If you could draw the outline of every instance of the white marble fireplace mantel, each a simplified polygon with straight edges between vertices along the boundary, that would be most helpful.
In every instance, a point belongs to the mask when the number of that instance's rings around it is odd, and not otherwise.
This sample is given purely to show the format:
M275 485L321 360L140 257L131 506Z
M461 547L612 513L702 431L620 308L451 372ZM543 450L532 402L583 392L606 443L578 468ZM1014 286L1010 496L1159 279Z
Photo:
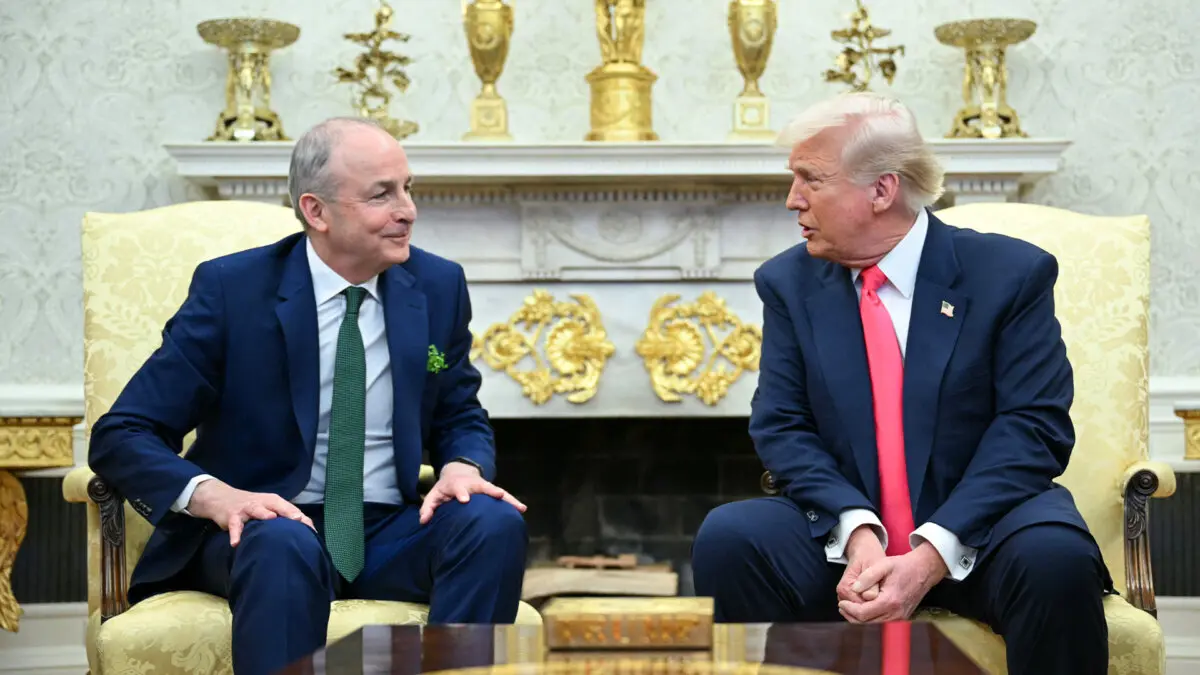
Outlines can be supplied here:
M785 150L768 143L703 143L657 142L653 143L547 143L541 144L405 143L411 166L423 185L509 185L541 181L708 180L727 184L764 186L787 180ZM1017 198L1020 188L1058 170L1060 157L1071 142L1060 139L930 139L946 171L947 195L960 204L969 201L1005 201ZM292 141L251 143L217 142L172 143L164 146L176 162L179 175L216 189L222 198L259 200L277 204L286 198L286 179Z
M568 417L746 416L757 379L757 334L763 311L752 282L753 271L764 261L801 240L795 217L783 205L790 182L785 150L770 145L685 143L500 145L405 144L416 179L417 220L413 244L463 264L470 287L476 343L475 363L485 377L480 398L494 418ZM1067 141L1018 139L997 141L932 140L946 169L948 202L1016 200L1022 187L1056 171ZM182 176L217 189L218 198L284 203L291 142L278 143L196 143L167 145ZM749 354L748 366L723 388L711 364L733 372L735 360L711 356L734 325L703 326L696 315L725 311L746 339L727 346L726 355ZM534 341L539 360L527 356L509 370L488 364L487 346L501 350ZM559 311L559 315L541 328L517 322L521 308ZM669 387L690 381L707 385L670 401ZM670 315L672 307L706 298L711 302L684 316ZM675 370L653 379L650 365L674 357ZM560 366L582 352L599 355L590 365ZM719 392L704 401L700 391Z

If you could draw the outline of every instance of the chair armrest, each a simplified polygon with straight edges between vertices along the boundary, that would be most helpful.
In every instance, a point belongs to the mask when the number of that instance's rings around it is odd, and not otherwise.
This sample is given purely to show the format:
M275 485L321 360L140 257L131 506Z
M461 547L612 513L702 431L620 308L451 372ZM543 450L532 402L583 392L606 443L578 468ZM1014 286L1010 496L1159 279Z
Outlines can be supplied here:
M1122 487L1124 498L1125 529L1125 554L1127 590L1131 604L1157 617L1151 560L1148 522L1150 497L1165 498L1174 494L1176 485L1175 476L1170 466L1161 462L1141 461L1129 466L1122 479Z
M64 498L69 503L90 503L98 507L100 530L100 614L102 623L128 609L125 539L125 523L124 500L121 495L88 467L82 466L71 470L64 479L62 490Z
M88 495L87 488L89 482L95 474L88 466L78 466L71 470L63 480L62 489L64 500L70 503L87 503L91 501Z

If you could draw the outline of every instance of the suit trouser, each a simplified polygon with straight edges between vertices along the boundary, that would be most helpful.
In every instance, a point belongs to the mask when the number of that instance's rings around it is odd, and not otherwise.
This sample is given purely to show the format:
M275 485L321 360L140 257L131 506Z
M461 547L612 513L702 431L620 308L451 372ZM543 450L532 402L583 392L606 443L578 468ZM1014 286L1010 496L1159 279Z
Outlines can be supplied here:
M923 600L922 605L940 607L987 624L1006 641L1008 669L1014 675L1038 673L1102 675L1107 672L1108 652L1107 625L1103 609L1106 575L1099 550L1088 533L1067 525L1047 524L1020 529L1002 543L961 582L942 581ZM846 566L827 562L822 539L812 538L807 521L797 504L784 496L730 503L712 510L698 531L692 551L696 595L713 597L717 622L761 622L840 621L836 588Z
M302 523L282 518L247 523L237 548L230 547L228 532L218 531L209 536L186 571L188 586L229 599L233 618L232 653L235 675L266 675L325 646L331 600L350 598L430 603L429 623L511 623L515 619L522 585L528 540L522 515L510 505L485 495L473 495L469 503L446 502L435 510L433 519L423 527L418 521L419 506L364 505L366 549L364 569L352 584L345 581L333 566L323 541L323 507L304 505L300 508L313 520L317 533Z

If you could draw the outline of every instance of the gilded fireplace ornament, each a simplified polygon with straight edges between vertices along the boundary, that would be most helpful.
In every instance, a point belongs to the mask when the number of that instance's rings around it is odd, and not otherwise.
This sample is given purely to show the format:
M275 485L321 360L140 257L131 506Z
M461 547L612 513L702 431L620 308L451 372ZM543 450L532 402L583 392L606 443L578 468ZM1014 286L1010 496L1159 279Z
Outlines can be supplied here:
M947 138L987 138L1026 137L1026 133L1021 129L1018 114L1007 103L1008 74L1006 64L1006 48L1030 38L1036 30L1036 23L1028 20L999 18L962 21L943 24L936 27L934 36L943 44L965 50L965 68L962 86L963 106L956 114Z
M826 82L840 82L850 85L852 92L869 91L874 72L878 71L890 85L893 81L897 71L895 56L904 54L904 46L882 47L875 46L875 41L890 35L892 30L875 26L871 22L868 10L860 0L856 0L856 10L850 14L851 28L831 31L831 36L834 40L845 45L836 58L835 69L825 70L824 77Z
M615 353L615 346L608 340L600 313L594 301L588 295L571 295L575 302L557 301L547 291L538 289L512 314L507 323L496 323L475 338L470 357L472 362L481 356L492 370L502 371L522 386L522 394L538 405L546 403L556 394L564 394L569 402L579 404L587 402L597 393L600 376L608 360ZM518 366L527 358L533 359L533 369L523 369ZM544 341L545 358L540 354L539 346Z
M368 33L349 33L344 35L345 40L364 46L366 51L356 57L353 69L338 67L334 73L340 83L357 84L353 104L359 116L374 120L396 139L401 140L417 132L420 127L415 121L392 119L389 109L393 95L386 85L390 82L401 94L405 92L410 84L410 79L401 67L410 64L410 57L384 49L383 44L389 41L407 42L411 36L391 30L391 22L394 11L386 1L382 0L374 15L375 29Z
M232 18L206 21L198 24L197 31L204 41L223 48L228 51L228 65L225 92L225 107L218 115L215 131L208 141L287 141L279 115L271 109L271 86L270 53L295 43L300 33L299 27L288 23L266 19Z
M585 77L591 88L591 128L584 140L626 142L659 140L652 127L651 89L658 76L641 63L643 45L645 34L645 0L594 0L595 6L597 35L599 39L602 63Z
M472 102L470 112L470 130L462 139L468 141L512 141L508 127L508 114L506 102L498 93L496 84L503 70L514 30L514 2L506 4L499 0L475 0L469 4L463 0L463 21L471 57L475 71L482 83L482 89Z
M764 141L773 139L776 135L769 127L769 101L759 86L759 81L763 75L772 48L777 25L778 6L776 0L731 0L728 9L727 21L730 32L736 64L744 80L743 89L735 100L733 128L728 140Z
M651 309L649 325L636 345L636 351L643 359L656 395L665 402L679 402L682 394L694 394L707 405L714 406L726 396L731 385L746 371L758 371L761 352L762 336L759 326L745 324L727 308L724 300L711 291L706 291L694 302L673 305L681 296L671 293L660 298Z

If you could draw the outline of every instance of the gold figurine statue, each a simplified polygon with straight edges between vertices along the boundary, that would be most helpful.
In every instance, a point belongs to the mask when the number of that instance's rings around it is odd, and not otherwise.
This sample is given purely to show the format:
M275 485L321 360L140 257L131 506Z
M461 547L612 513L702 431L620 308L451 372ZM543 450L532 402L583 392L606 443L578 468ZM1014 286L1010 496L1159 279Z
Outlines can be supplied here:
M1037 26L1033 21L1014 19L983 19L942 24L935 29L935 35L940 43L965 49L966 64L962 90L964 105L957 113L947 138L983 138L1024 137L1017 113L1007 104L1007 71L1005 61L1006 47L1027 40L1034 32Z
M645 32L645 0L595 0L597 34L599 39L602 64L586 76L591 89L591 129L585 138L589 141L648 141L659 140L652 127L651 89L658 76L641 64L642 50Z
M204 41L228 50L228 65L224 108L218 115L215 132L206 140L213 141L278 141L289 140L285 135L281 119L270 107L271 84L270 65L270 52L290 45L298 39L300 30L296 25L266 19L235 18L204 21L197 26L198 33Z
M496 83L502 72L508 52L514 27L514 2L505 3L500 0L475 0L470 4L462 0L464 26L475 71L483 84L482 90L472 103L470 118L470 131L464 135L463 140L512 141L508 129L508 118L506 102L497 92Z
M360 85L352 103L360 116L375 120L396 139L403 139L419 130L417 122L390 118L389 108L392 95L385 86L387 77L401 94L407 90L410 80L401 67L410 63L410 58L382 48L383 43L389 40L407 42L411 36L391 30L392 8L385 0L381 0L379 9L375 13L375 29L369 33L350 33L344 35L345 39L365 46L368 50L356 58L354 70L339 67L335 71L338 81Z
M759 87L759 81L765 69L772 46L777 24L778 5L776 0L731 0L728 9L728 21L736 63L744 81L743 89L735 101L733 129L729 136L730 140L772 140L776 134L769 129L769 101Z
M878 70L890 85L893 81L897 70L894 55L904 55L904 46L886 47L874 47L873 41L891 35L891 30L871 25L868 11L861 0L855 0L857 8L850 14L851 28L831 31L831 36L845 46L836 58L836 69L825 70L824 77L826 82L842 82L850 85L853 92L868 91L874 71Z

